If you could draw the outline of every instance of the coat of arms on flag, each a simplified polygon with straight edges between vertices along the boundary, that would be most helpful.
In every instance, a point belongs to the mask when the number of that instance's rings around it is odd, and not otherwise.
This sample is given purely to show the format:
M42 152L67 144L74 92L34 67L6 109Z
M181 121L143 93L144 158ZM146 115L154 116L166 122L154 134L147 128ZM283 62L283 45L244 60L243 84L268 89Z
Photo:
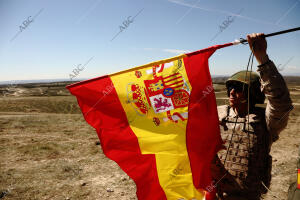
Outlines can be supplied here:
M132 102L137 112L146 116L150 108L156 113L165 113L164 121L170 120L176 122L180 119L181 120L187 119L187 112L183 113L179 113L177 112L172 115L171 112L172 110L183 107L187 107L189 102L190 88L187 82L183 76L180 72L173 69L180 69L183 62L179 59L168 63L163 63L160 65L155 65L150 69L146 70L145 76L152 79L144 80L142 85L134 83L129 83L127 90L128 102ZM143 78L141 71L137 71L134 73L139 74L138 78ZM168 71L165 74L164 71Z
M67 87L77 98L78 103L87 122L96 129L105 155L116 162L136 183L138 198L144 200L161 200L165 199L176 200L182 199L189 200L194 199L199 200L205 199L206 192L205 188L211 184L210 165L221 143L217 110L215 96L213 92L203 94L207 87L212 85L208 67L208 59L216 50L231 44L225 44L212 47L194 52L155 62L131 69L113 74L77 83ZM109 86L110 90L106 91Z

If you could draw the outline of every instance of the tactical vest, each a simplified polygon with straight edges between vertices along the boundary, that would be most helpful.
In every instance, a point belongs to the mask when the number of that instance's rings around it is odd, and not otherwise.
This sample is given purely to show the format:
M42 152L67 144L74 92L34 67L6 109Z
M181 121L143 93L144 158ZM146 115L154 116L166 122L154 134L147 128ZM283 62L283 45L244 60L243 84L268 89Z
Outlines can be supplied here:
M215 159L215 163L218 170L218 175L213 176L217 184L218 193L234 194L235 193L248 196L251 195L258 197L267 191L262 184L262 182L269 188L271 177L272 158L269 154L271 145L271 136L267 129L265 118L265 109L260 108L256 108L248 115L244 118L240 118L235 115L233 110L228 106L220 106L218 109L219 115L221 136L224 143L225 148L218 152L218 158Z

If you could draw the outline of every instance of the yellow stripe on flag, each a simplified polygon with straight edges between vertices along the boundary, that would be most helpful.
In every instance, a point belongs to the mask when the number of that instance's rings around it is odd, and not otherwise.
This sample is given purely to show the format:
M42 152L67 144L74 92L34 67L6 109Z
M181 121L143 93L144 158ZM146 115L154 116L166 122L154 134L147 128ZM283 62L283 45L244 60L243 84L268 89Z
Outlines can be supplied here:
M157 62L154 64L136 68L122 73L118 73L110 76L119 97L119 99L124 109L131 128L137 137L142 154L155 154L159 182L165 193L167 198L172 200L176 199L204 199L204 192L198 190L194 187L190 163L186 146L186 131L188 107L188 93L192 89L186 73L182 55L168 60L163 69L161 68L161 64L167 60ZM175 94L172 100L167 96L171 94ZM153 69L153 65L158 65L158 67ZM177 87L181 83L183 88ZM145 80L149 81L146 86ZM179 76L173 74L179 73Z

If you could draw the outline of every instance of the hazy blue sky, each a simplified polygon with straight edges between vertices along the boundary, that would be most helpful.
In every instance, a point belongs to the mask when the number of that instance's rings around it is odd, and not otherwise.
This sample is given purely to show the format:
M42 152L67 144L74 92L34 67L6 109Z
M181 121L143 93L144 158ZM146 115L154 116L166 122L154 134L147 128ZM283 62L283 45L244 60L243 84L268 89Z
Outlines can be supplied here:
M217 44L227 43L253 32L261 32L268 33L300 26L300 0L253 0L249 1L233 0L97 0L0 0L0 81L11 80L69 78L69 74L79 65L90 61L77 77L82 78L92 78L130 68L157 60L175 56L185 51L193 51L205 48ZM300 31L292 33L268 38L268 54L275 63L283 65L288 62L282 71L283 74L300 74ZM248 46L239 45L218 50L210 59L210 69L212 75L229 75L237 71L245 69L250 52ZM220 26L230 16L237 15L233 22L213 40L212 39L220 30ZM136 15L133 22L116 37L113 37L120 31L120 27L125 20L131 19ZM22 23L27 20L33 20L26 28Z

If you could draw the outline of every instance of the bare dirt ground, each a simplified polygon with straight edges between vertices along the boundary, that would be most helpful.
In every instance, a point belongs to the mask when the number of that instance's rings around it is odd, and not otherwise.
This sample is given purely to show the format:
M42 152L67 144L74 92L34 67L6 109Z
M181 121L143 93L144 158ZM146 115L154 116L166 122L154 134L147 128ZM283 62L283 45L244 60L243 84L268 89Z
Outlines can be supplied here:
M0 199L15 200L47 199L70 200L76 199L129 200L136 199L136 191L134 182L112 161L106 158L102 152L96 132L85 122L79 110L75 97L70 96L64 88L64 84L43 84L0 88ZM286 199L289 184L296 180L296 164L300 139L299 135L300 125L300 84L290 84L289 86L295 107L290 113L290 120L287 128L282 132L278 141L273 144L271 154L273 158L272 180L270 190L263 198L267 200L280 199ZM226 103L226 94L224 90L224 85L215 85L218 106Z

